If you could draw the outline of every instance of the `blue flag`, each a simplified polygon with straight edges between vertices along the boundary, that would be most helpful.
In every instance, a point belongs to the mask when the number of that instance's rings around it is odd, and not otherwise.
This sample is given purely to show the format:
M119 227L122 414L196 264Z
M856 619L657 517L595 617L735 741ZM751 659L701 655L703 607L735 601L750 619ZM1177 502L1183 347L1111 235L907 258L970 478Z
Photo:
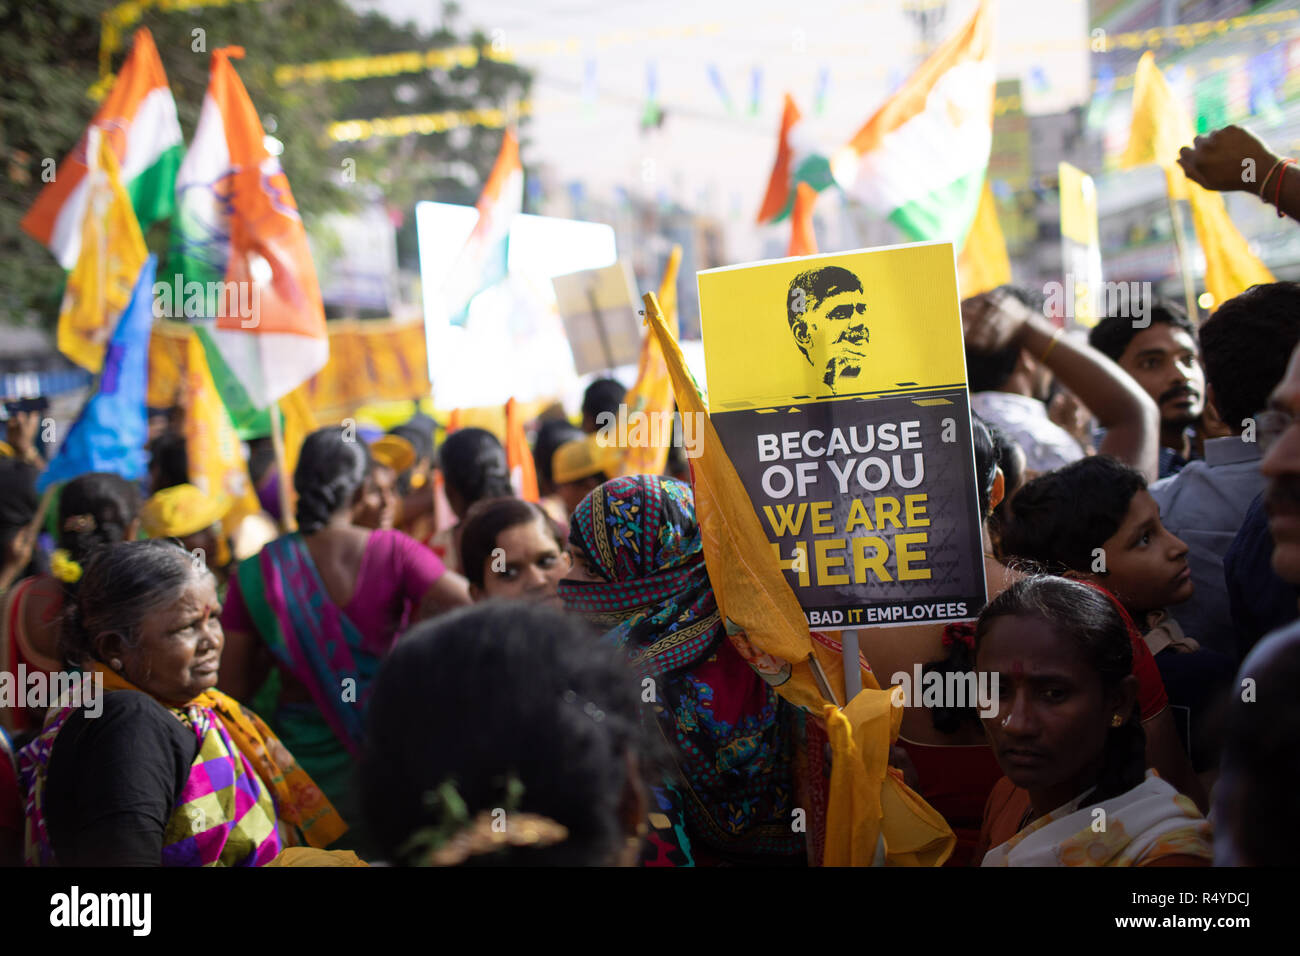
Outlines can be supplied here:
M145 447L147 436L146 389L148 351L153 320L152 297L157 256L150 255L137 278L129 305L123 313L109 343L95 391L87 402L55 456L37 481L38 491L85 473L110 472L132 481L143 478L147 469Z

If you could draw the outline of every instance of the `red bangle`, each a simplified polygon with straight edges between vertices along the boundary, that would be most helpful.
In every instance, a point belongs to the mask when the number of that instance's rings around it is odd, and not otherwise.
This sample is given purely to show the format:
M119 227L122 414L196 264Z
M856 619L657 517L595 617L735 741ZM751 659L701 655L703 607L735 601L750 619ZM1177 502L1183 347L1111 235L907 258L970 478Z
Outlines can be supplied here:
M1278 159L1270 168L1264 179L1260 183L1257 192L1261 199L1267 203L1265 192L1268 183L1278 168L1283 163L1283 159Z
M1284 159L1281 163L1281 167L1278 173L1274 204L1277 209L1277 214L1278 218L1283 218L1284 214L1280 207L1280 195L1286 169L1288 165L1292 165L1296 163L1296 159Z

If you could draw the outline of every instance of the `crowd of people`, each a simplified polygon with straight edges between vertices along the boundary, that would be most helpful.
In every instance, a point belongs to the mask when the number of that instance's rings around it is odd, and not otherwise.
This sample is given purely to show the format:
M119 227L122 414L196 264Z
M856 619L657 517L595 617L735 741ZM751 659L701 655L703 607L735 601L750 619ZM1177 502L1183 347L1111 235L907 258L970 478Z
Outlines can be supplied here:
M145 487L108 473L82 474L41 502L32 416L13 416L0 473L0 675L86 674L99 700L0 694L0 863L11 865L763 865L820 865L826 849L831 750L823 717L790 704L738 650L712 588L688 462L675 453L663 475L621 475L617 453L595 437L597 418L625 401L622 384L600 379L587 390L581 426L556 413L532 424L540 501L518 497L501 440L483 428L444 431L422 414L382 435L329 425L306 436L293 475L277 475L274 456L255 443L248 458L265 512L228 528L229 503L192 485L176 421L160 419ZM952 828L948 865L1202 866L1291 864L1290 804L1300 782L1300 712L1288 700L1300 677L1300 319L1300 283L1250 287L1197 326L1175 303L1150 297L1139 313L1105 316L1086 338L1063 335L1032 291L1008 286L962 301L988 601L971 623L860 629L860 651L879 680L903 670L998 673L996 713L945 704L905 708L891 768ZM1189 175L1215 189L1241 142L1216 139L1184 155ZM283 532L280 482L292 482L295 530Z

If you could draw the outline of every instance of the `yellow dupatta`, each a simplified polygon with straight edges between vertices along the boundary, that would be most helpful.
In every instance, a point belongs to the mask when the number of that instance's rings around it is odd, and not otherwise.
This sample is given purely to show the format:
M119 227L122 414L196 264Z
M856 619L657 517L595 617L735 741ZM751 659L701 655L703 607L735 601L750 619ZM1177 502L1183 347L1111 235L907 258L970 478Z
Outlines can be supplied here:
M242 755L248 759L258 776L274 795L278 815L298 829L309 846L323 848L347 832L348 826L309 775L301 768L288 750L260 717L217 689L211 688L188 701L186 706L197 706L210 710L219 720ZM97 661L93 665L94 672L102 674L105 690L125 690L148 693Z

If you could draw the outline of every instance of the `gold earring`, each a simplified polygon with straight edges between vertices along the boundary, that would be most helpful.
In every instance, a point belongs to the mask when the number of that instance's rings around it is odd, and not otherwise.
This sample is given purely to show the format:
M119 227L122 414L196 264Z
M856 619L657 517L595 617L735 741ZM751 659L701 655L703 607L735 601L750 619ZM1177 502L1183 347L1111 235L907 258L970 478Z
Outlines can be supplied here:
M1111 724L1112 728L1118 728L1124 723L1123 718L1117 714L1112 717Z

